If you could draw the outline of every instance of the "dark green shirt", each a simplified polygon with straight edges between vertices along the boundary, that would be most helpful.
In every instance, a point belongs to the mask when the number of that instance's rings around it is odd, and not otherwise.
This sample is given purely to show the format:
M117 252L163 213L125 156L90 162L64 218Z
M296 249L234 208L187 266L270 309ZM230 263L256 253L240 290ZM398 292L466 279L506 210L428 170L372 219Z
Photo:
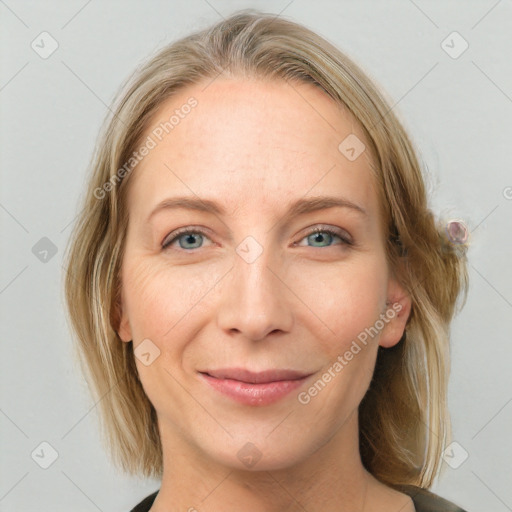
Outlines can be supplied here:
M466 512L465 510L435 494L425 489L410 485L402 485L399 490L412 498L416 512ZM158 491L148 496L134 508L133 508L131 512L148 512L153 504L158 492Z

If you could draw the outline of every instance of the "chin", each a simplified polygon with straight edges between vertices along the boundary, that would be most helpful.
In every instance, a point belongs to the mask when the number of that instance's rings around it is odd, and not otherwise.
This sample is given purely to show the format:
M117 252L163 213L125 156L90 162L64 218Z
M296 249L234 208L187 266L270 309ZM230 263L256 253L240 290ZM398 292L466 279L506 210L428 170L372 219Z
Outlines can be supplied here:
M308 451L302 443L295 437L289 436L286 440L278 437L272 440L261 436L260 438L241 436L241 441L230 439L228 444L224 441L212 446L203 448L217 464L236 470L255 472L285 470L302 463L314 450L314 446Z

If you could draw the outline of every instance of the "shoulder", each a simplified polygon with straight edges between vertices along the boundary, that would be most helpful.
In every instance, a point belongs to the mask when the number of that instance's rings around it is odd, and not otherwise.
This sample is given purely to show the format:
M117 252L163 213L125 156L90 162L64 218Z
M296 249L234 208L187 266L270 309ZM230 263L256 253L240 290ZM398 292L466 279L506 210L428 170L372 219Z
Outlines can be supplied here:
M426 489L410 485L401 485L398 490L411 497L417 512L467 512L455 504L433 493ZM133 508L130 512L148 512L153 504L158 493L158 491L156 491L148 496Z
M155 492L148 496L134 507L130 512L148 512L153 504L157 495L159 491L155 491Z
M398 490L410 496L417 512L467 512L455 504L441 497L426 489L411 485L403 485L398 486Z

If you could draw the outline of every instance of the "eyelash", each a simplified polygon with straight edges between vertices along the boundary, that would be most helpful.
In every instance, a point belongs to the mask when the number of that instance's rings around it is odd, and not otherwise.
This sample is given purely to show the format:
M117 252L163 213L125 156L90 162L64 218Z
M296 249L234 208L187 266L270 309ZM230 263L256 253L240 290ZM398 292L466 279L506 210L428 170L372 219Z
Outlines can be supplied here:
M338 229L327 227L316 227L302 237L301 241L306 238L316 233L327 233L334 236L338 237L342 241L341 245L352 246L355 244L347 237L342 234ZM206 231L200 228L193 228L187 227L176 231L172 239L167 242L162 244L162 250L166 249L183 235L188 234L200 234L208 237ZM190 252L195 249L188 249L190 250L180 248L181 251ZM323 247L318 247L316 248L320 249ZM333 247L331 246L325 246L328 247Z

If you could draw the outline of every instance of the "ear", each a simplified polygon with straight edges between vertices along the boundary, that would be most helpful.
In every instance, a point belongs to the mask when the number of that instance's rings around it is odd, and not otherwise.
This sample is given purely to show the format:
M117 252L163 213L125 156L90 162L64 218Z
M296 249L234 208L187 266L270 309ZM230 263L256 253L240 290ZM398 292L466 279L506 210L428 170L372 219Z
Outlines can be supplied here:
M124 342L129 342L133 339L129 322L128 316L126 313L122 296L122 291L120 291L116 303L116 313L115 311L116 324L114 325L118 325L117 332L120 338Z
M386 324L381 333L379 345L385 348L389 348L396 345L401 339L404 333L406 325L410 315L412 302L410 296L394 277L390 277L387 295L387 302L384 313Z

